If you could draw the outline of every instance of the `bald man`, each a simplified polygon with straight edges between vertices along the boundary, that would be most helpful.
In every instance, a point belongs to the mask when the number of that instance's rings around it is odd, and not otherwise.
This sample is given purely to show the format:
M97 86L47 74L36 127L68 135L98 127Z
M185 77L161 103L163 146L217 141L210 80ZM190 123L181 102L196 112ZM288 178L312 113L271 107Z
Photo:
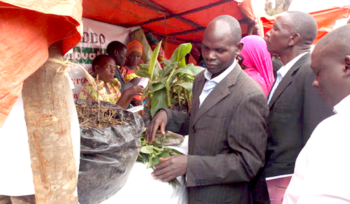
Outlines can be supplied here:
M267 111L266 98L258 85L246 74L242 70L234 58L242 50L240 25L237 20L230 16L219 16L209 23L204 33L202 44L202 53L207 69L196 76L193 86L193 100L191 113L187 114L169 110L160 110L149 125L146 132L147 140L150 144L154 139L156 130L160 127L162 134L167 129L189 136L189 155L168 157L161 159L162 163L155 166L153 177L162 181L169 181L181 175L186 175L186 183L188 191L188 204L213 203L226 203L243 204L252 203L251 187L249 183L257 174L264 163L267 135L265 128L266 124Z
M297 159L294 175L284 197L284 204L308 204L312 203L323 204L339 204L350 203L350 195L348 185L350 182L350 162L349 158L350 152L350 132L349 128L350 116L350 25L346 25L333 31L324 37L317 43L311 57L311 67L316 76L313 83L314 87L318 88L318 92L326 102L337 114L323 121L317 126L308 142L299 155Z
M310 68L310 55L309 50L317 34L317 25L313 17L307 13L296 11L289 11L279 15L274 23L273 28L266 34L266 39L268 50L273 54L279 56L284 65L278 70L276 81L271 90L268 99L268 103L270 111L268 118L268 131L269 135L266 162L264 173L267 178L268 182L270 197L272 196L271 189L282 190L277 188L271 188L269 184L271 180L278 183L273 184L280 187L286 187L294 171L294 167L297 156L306 143L317 124L332 114L332 110L328 108L317 93L317 90L313 89L312 84L314 76Z

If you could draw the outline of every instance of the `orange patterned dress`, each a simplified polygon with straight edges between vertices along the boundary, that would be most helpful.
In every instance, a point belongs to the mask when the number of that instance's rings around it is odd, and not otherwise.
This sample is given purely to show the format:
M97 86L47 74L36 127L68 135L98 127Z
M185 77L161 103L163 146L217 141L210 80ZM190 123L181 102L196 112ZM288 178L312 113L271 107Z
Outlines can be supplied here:
M120 93L121 85L120 83L115 77L112 82L107 83L107 87L108 87L111 93L109 95L104 85L105 83L104 81L100 81L97 85L97 90L94 90L93 86L88 82L85 83L79 94L79 99L90 100L97 101L97 97L100 101L105 101L114 104L116 104L121 96L121 91ZM98 94L97 92L98 89Z

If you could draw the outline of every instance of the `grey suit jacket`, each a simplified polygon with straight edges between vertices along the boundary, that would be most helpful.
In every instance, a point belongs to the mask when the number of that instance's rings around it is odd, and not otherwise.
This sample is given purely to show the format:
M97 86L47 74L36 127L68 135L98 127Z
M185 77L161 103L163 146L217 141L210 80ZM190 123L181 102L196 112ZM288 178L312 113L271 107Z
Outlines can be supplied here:
M199 109L199 97L201 93L205 82L205 78L203 72L198 75L195 79L193 87L193 101L191 114L187 114L166 110L169 118L167 129L186 135L189 134L189 150L187 174L187 184L189 195L189 204L200 203L240 203L244 204L251 203L251 189L249 183L256 175L259 170L264 164L267 138L266 127L266 120L268 113L266 98L263 93L260 87L237 65L232 72L219 83L208 96Z
M266 159L265 176L268 177L286 174L292 174L294 171L294 167L297 156L306 143L314 129L321 121L333 114L332 109L327 107L323 99L319 96L317 88L311 87L315 76L310 67L310 54L306 54L296 62L282 79L270 101L269 106L270 112L268 118L268 147Z

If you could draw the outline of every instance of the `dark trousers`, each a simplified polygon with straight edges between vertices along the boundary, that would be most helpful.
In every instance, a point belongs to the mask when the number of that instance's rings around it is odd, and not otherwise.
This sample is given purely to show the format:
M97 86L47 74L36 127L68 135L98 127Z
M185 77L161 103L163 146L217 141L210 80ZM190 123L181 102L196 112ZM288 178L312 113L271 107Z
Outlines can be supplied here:
M267 186L264 172L263 170L265 169L261 169L258 174L250 183L252 191L252 195L254 204L270 204L270 201Z

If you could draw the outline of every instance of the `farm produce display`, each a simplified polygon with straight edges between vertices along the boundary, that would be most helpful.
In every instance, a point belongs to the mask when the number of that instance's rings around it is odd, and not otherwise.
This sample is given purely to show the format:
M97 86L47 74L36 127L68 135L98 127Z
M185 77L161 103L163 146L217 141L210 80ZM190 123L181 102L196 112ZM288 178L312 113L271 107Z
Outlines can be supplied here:
M126 182L129 174L138 156L141 145L140 137L144 128L144 124L142 118L138 115L124 110L120 107L106 102L98 102L79 100L75 102L81 127L81 155L78 184L79 204L97 204L107 199L112 196L120 190Z

